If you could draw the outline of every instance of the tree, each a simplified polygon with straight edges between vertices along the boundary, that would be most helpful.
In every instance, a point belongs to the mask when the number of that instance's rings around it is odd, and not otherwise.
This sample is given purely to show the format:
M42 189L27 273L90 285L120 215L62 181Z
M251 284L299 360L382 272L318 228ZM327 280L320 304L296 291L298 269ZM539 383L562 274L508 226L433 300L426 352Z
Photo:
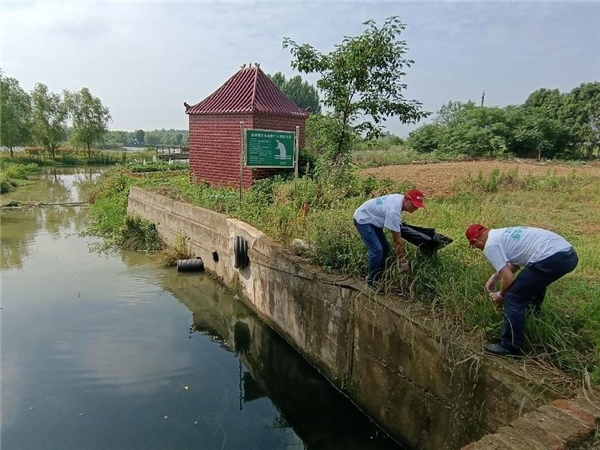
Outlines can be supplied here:
M139 145L143 145L145 142L145 131L140 129L135 131L135 138L138 144Z
M361 36L344 38L333 51L327 54L322 54L309 44L298 44L289 38L284 38L283 47L289 48L293 58L292 67L302 73L318 73L322 76L317 82L317 86L324 95L323 104L333 109L333 127L328 131L334 144L328 156L333 167L346 168L350 161L349 154L352 131L369 139L376 138L383 129L382 123L387 117L398 116L402 123L414 123L429 114L421 110L421 103L414 100L406 100L402 94L406 87L402 80L405 75L405 68L410 67L414 62L404 57L407 50L405 41L398 39L406 26L396 17L389 17L379 29L373 20L363 23L367 27Z
M444 127L436 122L431 124L426 124L409 133L409 136L407 142L408 147L420 153L427 153L435 151L439 149L443 137Z
M576 145L579 149L582 156L591 157L594 151L600 148L600 82L594 82L590 83L584 83L574 89L568 95L564 107L564 115L570 119L569 125L571 125Z
M41 83L37 83L32 91L31 96L33 104L32 113L32 133L35 142L44 147L50 152L52 158L56 157L56 151L64 140L67 132L66 122L68 117L68 110L66 102L57 94L49 92L47 86Z
M278 72L273 75L267 75L280 89L287 97L300 107L305 109L308 108L311 113L320 113L321 109L319 95L317 88L306 81L303 81L300 75L295 76L287 81L286 78L281 72Z
M28 93L23 90L16 79L4 76L0 69L0 144L9 148L11 157L13 157L13 148L16 146L23 146L28 142L31 116L31 98Z
M84 87L78 92L73 92L65 91L64 96L72 121L72 130L71 139L73 143L81 145L87 148L88 157L91 157L91 147L93 143L101 140L108 131L108 122L112 119L108 108L103 106L99 98L93 96L90 92L88 88Z
M472 109L476 106L473 101L469 101L465 103L458 101L450 101L443 105L438 112L434 123L444 126L454 123L460 118L464 111Z
M530 95L522 106L522 110L525 115L523 128L520 130L521 134L529 137L529 141L533 142L537 149L537 156L540 160L542 156L551 157L574 150L576 146L575 137L573 133L573 124L574 120L573 113L568 112L566 106L568 99L568 94L563 94L557 89L550 89L542 88L535 91Z

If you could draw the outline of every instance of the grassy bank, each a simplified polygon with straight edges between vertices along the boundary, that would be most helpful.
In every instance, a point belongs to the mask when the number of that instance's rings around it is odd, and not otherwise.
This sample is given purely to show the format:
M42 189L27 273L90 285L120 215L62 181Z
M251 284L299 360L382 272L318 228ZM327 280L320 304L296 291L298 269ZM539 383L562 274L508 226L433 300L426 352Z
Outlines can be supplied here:
M130 162L137 161L142 162L143 158L150 162L156 151L147 151L134 152L111 150L93 150L89 153L85 150L62 147L56 151L54 158L44 149L35 147L29 147L22 151L14 152L12 158L9 151L0 151L0 162L9 162L15 164L35 164L39 166L57 166L108 165L126 164Z
M502 324L502 313L494 309L483 287L492 270L482 253L468 248L464 236L464 229L470 222L480 222L492 227L523 224L551 229L563 235L575 245L580 257L580 264L576 271L555 283L549 290L541 317L528 319L526 349L540 363L557 367L577 377L589 372L595 384L600 384L600 241L597 237L600 230L600 177L556 174L549 169L546 174L537 176L495 171L486 176L473 176L452 182L449 195L428 201L427 208L404 218L409 223L431 227L457 241L441 251L436 259L425 259L416 254L414 247L408 246L412 267L410 275L400 274L393 265L386 273L388 289L427 306L430 312L470 337L482 333L492 338L498 337ZM129 186L137 185L176 199L231 215L251 224L288 246L294 238L304 239L312 245L305 255L328 271L364 277L367 265L366 252L352 224L352 212L366 198L387 192L402 191L412 186L372 177L351 176L338 188L306 178L299 180L295 194L294 183L279 178L260 181L239 201L238 191L191 185L187 171L138 173L118 168L101 179L91 211L90 233L107 237L119 246L128 241L127 234L141 232L124 219Z
M9 192L20 185L27 183L28 176L30 175L38 169L38 167L35 163L19 164L8 162L6 160L0 159L0 193L4 193Z

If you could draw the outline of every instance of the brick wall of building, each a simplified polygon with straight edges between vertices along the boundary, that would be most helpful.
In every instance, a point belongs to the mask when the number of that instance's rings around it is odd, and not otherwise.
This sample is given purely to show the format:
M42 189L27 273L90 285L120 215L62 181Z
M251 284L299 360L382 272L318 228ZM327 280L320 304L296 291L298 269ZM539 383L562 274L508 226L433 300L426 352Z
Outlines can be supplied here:
M239 187L240 141L240 121L244 122L245 128L265 129L295 132L296 126L300 126L300 146L304 146L305 130L305 119L301 118L260 115L189 115L190 176L198 182L205 181L214 186L226 186ZM280 171L280 169L251 169L244 167L242 173L243 188L249 188L254 180L266 177ZM293 169L284 169L288 171Z

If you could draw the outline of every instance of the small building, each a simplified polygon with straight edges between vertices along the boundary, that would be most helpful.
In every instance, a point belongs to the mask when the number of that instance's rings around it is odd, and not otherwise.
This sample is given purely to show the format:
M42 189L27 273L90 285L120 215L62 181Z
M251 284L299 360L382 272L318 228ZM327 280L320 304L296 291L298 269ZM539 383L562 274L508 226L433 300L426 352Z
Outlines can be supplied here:
M240 121L246 128L295 132L298 125L300 147L304 146L305 125L309 113L295 104L274 84L260 68L258 64L241 69L212 94L195 105L184 103L189 119L190 176L199 183L203 181L215 186L239 186L239 173L241 140ZM255 180L277 173L280 169L244 168L242 172L242 184L244 188L250 187Z

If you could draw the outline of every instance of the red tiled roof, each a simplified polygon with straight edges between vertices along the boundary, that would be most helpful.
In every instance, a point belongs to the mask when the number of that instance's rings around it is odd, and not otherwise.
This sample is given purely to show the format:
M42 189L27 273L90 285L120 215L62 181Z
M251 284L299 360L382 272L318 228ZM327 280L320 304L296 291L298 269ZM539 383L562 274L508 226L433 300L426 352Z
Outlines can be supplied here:
M255 66L241 69L213 93L198 103L186 108L186 114L197 114L201 115L218 114L257 113L282 116L307 117L309 113L298 106L285 96L281 91L266 75L260 68Z

